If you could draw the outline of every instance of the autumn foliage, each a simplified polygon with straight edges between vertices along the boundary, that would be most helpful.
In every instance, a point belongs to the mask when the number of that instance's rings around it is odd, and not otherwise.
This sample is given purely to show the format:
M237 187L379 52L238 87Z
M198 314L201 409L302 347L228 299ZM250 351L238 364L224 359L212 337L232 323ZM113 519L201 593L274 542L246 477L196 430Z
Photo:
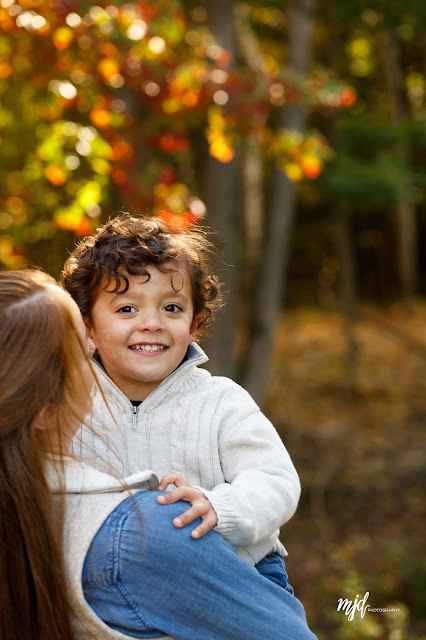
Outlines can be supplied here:
M199 7L188 13L179 0L151 0L129 3L95 3L38 0L2 0L0 7L0 94L2 105L0 112L1 148L0 171L0 261L10 268L26 265L28 249L65 231L84 236L94 230L102 214L122 207L159 214L175 228L189 226L206 215L196 172L204 138L209 153L221 163L230 163L241 140L253 135L263 146L265 157L277 163L291 180L316 179L332 151L320 134L294 135L271 125L271 115L287 100L309 99L319 105L348 106L356 99L353 90L337 83L331 84L327 74L318 74L307 82L287 78L284 67L269 56L257 74L232 60L230 55L214 39L208 29L205 11ZM265 16L253 10L252 21L262 21Z

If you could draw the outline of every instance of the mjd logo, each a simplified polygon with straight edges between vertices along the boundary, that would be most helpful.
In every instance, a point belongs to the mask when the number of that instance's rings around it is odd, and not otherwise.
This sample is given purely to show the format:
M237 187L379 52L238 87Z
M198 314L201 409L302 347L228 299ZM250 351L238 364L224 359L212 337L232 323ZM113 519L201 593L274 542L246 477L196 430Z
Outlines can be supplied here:
M352 621L354 617L356 611L360 612L361 618L363 618L365 614L370 608L370 606L366 604L369 594L368 591L360 601L358 593L354 601L346 599L339 598L337 607L337 611L342 610L348 618L348 620Z

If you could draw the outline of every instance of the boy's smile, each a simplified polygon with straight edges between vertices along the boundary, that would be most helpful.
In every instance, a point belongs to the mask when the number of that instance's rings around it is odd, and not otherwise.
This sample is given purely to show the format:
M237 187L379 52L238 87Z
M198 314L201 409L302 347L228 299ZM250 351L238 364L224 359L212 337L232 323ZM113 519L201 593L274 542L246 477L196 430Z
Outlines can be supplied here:
M163 273L153 265L147 265L146 269L150 275L149 281L144 275L133 276L126 273L129 281L129 289L123 293L100 289L92 310L92 321L87 320L90 337L96 345L104 367L108 375L130 400L143 400L177 367L184 357L188 346L193 341L198 323L193 317L192 291L188 275L183 272ZM172 281L177 290L173 290Z

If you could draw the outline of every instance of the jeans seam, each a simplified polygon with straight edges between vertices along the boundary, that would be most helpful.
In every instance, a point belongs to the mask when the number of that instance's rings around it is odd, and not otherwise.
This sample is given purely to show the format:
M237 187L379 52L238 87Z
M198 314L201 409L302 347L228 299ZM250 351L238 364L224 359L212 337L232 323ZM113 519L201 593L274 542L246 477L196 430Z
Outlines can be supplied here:
M109 587L114 586L117 581L117 560L115 550L115 541L117 533L117 530L123 517L122 514L118 515L113 512L107 517L110 534L110 538L112 541L110 549L110 552L112 556L111 561L106 561L102 569L97 570L95 575L88 575L85 581L85 587L90 589L90 588L102 585ZM93 538L92 543L96 536L100 528ZM88 557L86 555L85 565ZM105 524L106 520L101 527Z
M126 604L129 608L137 617L146 628L146 631L162 631L154 627L154 626L144 615L139 609L132 598L129 596L128 592L120 582L117 582L115 586L119 592Z

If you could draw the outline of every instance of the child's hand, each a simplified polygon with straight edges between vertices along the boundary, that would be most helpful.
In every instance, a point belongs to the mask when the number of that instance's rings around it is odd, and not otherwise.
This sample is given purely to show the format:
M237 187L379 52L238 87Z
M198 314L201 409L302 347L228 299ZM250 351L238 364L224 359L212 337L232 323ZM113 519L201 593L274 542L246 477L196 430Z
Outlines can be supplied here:
M166 475L161 479L158 490L165 490L169 484L174 484L177 488L166 494L157 497L157 501L161 504L173 503L179 500L183 500L189 502L192 506L180 516L173 520L174 526L179 528L187 525L199 517L203 520L202 524L195 528L191 533L192 538L199 538L203 536L217 524L217 515L208 499L197 489L190 484L188 480L178 472L174 472Z

